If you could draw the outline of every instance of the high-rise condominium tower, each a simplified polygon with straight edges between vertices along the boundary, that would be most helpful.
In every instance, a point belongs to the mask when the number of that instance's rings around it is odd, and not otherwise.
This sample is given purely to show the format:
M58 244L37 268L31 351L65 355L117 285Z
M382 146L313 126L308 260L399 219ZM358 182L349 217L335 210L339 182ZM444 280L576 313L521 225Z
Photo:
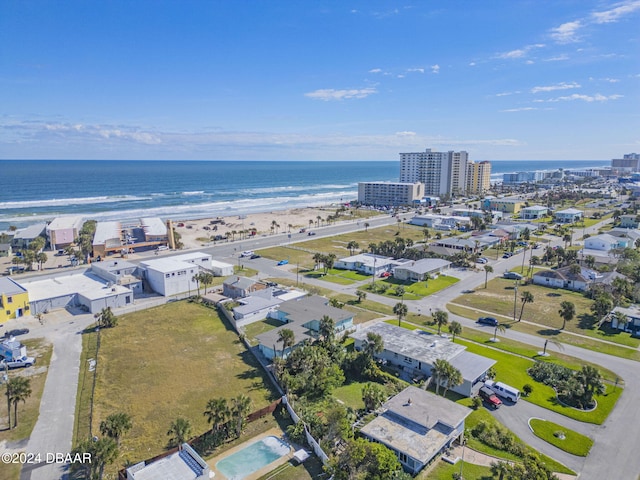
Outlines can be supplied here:
M420 182L425 184L425 195L459 195L465 192L467 185L467 173L468 155L467 151L455 152L451 151L445 152L434 152L430 149L426 149L425 152L400 153L401 168L400 173L400 182Z

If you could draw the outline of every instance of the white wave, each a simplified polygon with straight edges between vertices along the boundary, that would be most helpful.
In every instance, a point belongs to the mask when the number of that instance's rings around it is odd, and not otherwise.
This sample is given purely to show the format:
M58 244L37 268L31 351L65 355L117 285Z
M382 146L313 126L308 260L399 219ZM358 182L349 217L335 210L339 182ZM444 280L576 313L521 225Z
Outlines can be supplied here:
M182 192L182 195L189 196L196 195L200 195L204 194L204 191L202 190L198 191L188 191Z
M67 198L40 200L25 201L5 202L0 202L0 209L20 209L58 206L79 205L85 205L111 203L149 200L151 197L142 197L126 195L120 196L105 196L91 197Z
M357 198L357 190L342 190L331 192L313 193L291 197L272 197L213 202L191 203L185 203L181 205L165 205L148 208L116 210L105 212L94 212L88 209L84 211L78 210L74 215L101 221L111 221L133 219L145 217L156 217L176 219L192 219L255 213L316 206L349 201ZM51 213L49 214L36 214L29 216L0 216L0 222L23 226L49 220L61 215Z
M268 187L252 188L245 190L246 193L253 194L265 194L283 192L302 192L307 191L328 190L345 189L357 186L357 182L352 184L330 184L322 185L300 186L288 186Z

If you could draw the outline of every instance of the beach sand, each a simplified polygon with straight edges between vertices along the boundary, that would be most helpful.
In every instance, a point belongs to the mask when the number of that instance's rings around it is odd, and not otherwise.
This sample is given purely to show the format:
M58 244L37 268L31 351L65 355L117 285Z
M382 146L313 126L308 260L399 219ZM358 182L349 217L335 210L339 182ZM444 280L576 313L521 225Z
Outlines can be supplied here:
M258 236L273 233L296 233L302 228L312 230L317 227L318 215L322 220L320 224L324 225L328 216L336 214L336 206L327 207L311 207L251 214L239 216L217 217L223 220L224 224L212 224L213 218L192 220L184 219L178 219L172 220L174 228L180 235L185 249L197 248L212 240L213 236L220 235L224 237L227 232L231 233L235 231L235 240L241 238L240 232L245 230L256 229ZM272 224L274 220L278 226L272 229ZM314 222L310 226L310 221Z

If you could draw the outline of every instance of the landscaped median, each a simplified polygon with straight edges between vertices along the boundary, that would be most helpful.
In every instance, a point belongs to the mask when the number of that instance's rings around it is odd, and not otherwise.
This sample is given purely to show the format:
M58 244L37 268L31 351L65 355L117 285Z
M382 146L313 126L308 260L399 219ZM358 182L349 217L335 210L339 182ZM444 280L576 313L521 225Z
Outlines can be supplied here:
M529 421L529 426L531 430L535 435L549 443L573 455L586 457L593 445L593 441L590 438L552 422L532 417Z

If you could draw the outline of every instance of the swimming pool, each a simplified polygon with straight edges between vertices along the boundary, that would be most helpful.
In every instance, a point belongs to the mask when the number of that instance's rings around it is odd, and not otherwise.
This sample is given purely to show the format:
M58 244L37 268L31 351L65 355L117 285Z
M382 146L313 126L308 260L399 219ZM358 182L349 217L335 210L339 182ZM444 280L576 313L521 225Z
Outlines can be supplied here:
M289 453L290 447L287 443L274 436L269 436L251 444L239 451L222 459L216 463L216 467L228 480L240 480Z

